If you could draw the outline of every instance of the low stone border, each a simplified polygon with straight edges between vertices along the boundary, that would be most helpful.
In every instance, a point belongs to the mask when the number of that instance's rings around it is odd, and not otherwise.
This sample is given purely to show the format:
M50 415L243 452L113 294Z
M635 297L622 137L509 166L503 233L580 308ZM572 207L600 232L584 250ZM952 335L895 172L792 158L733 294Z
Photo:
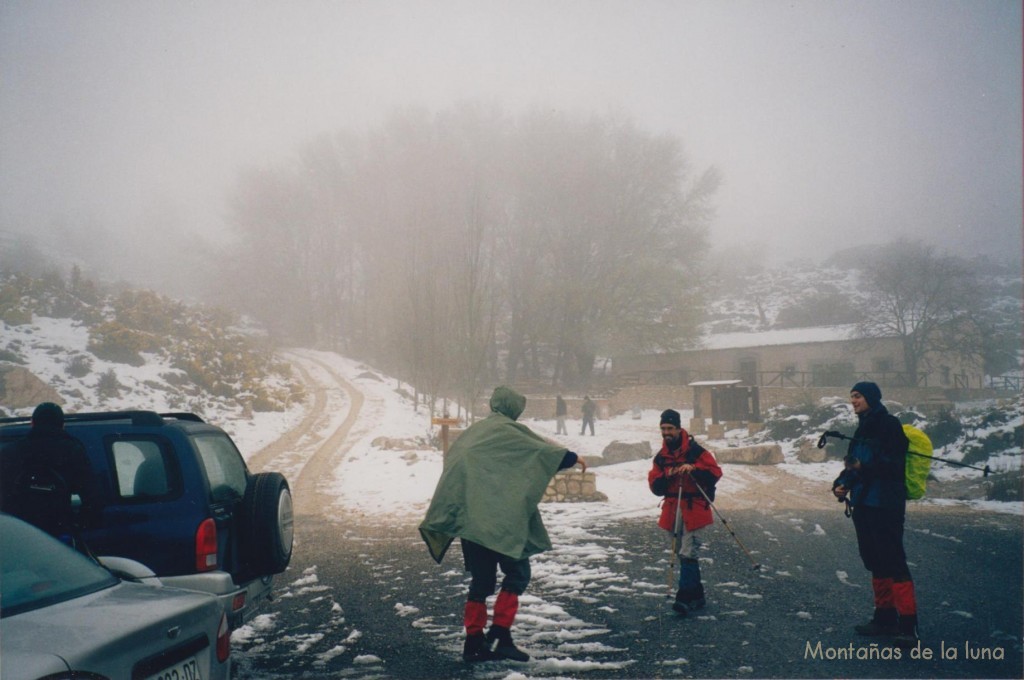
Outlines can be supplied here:
M550 481L541 502L602 502L608 500L606 495L597 491L595 474L591 472L581 472L574 470L567 470L557 473Z

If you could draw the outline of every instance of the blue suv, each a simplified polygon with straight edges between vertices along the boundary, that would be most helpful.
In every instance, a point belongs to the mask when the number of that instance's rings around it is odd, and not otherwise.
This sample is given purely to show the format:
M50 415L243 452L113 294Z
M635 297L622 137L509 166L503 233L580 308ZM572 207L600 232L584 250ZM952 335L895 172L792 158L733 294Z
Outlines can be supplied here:
M121 574L139 579L154 574L166 585L211 593L220 599L233 629L254 617L261 603L272 596L273 575L283 572L290 562L293 536L292 496L286 479L277 472L251 473L234 443L225 431L190 413L158 413L151 411L121 411L116 412L65 414L65 431L83 445L89 460L93 481L95 513L80 523L80 537L95 555L129 558L148 567L153 574ZM30 430L30 417L0 418L0 457L17 444Z

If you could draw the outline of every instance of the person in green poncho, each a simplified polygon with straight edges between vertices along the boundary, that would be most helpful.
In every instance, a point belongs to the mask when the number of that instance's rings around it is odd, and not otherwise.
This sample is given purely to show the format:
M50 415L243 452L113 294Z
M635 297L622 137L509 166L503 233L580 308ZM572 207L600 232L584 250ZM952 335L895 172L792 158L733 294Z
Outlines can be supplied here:
M550 480L560 470L579 465L584 472L587 466L583 458L563 447L548 442L517 421L526 406L526 397L503 385L495 389L490 401L491 414L467 428L450 448L428 511L419 529L433 559L440 564L455 537L460 539L466 569L472 575L464 615L466 634L463 658L470 662L501 658L524 661L530 657L515 646L510 632L518 607L518 600L531 579L529 558L552 547L537 507ZM503 575L490 629L484 634L488 616L486 598L494 594L499 567Z

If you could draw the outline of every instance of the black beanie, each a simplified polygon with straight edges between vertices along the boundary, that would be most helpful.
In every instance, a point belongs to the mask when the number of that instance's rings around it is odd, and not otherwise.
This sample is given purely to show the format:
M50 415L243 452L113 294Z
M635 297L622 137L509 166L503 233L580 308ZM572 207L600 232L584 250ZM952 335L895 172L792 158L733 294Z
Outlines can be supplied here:
M857 382L851 389L851 392L857 392L864 396L869 406L873 407L878 405L881 401L882 394L880 388L876 383L867 381Z
M60 406L55 403L49 402L43 402L34 409L32 416L32 426L40 430L53 431L62 429L64 424L64 413Z
M660 424L670 424L678 428L681 428L681 421L680 414L676 411L672 409L668 409L663 411L660 418Z

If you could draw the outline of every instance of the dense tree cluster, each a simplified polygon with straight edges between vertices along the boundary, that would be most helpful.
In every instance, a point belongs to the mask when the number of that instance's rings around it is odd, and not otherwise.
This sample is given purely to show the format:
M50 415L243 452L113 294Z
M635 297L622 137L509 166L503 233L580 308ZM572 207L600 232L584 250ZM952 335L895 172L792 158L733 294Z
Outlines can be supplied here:
M609 118L578 119L558 112L535 112L513 119L482 107L469 105L432 116L418 110L400 113L367 134L324 137L309 144L291 166L250 171L240 180L230 216L239 237L228 282L238 304L246 306L279 334L296 342L314 342L372 362L431 395L450 395L470 404L484 385L494 381L545 380L558 385L586 386L598 355L679 347L697 335L700 306L698 269L719 177L715 169L693 173L676 138L645 133L628 122Z

